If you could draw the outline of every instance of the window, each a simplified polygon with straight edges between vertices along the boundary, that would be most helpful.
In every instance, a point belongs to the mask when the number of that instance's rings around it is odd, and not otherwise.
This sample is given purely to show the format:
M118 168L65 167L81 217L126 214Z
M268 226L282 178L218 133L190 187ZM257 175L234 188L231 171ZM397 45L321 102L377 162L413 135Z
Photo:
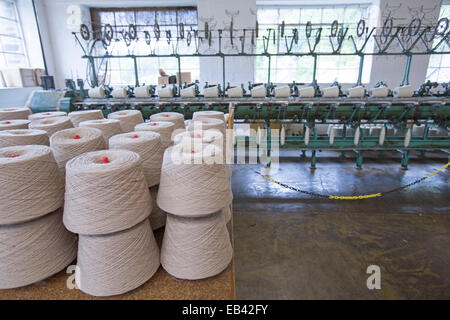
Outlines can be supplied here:
M14 1L0 0L0 25L2 26L0 29L0 67L29 67L28 59L26 53L21 27L18 15Z
M450 54L434 54L430 56L429 64L428 66L426 79L431 81L442 82L446 82L450 81ZM441 8L440 13L439 19L446 17L450 19L450 3L444 3ZM449 51L449 46L444 43L437 49L440 50L444 50ZM437 45L441 38L434 39L433 46Z
M115 35L128 28L129 24L135 24L138 32L138 41L132 43L128 48L123 41L114 42L114 38L108 49L108 53L114 55L126 55L132 53L139 55L146 55L154 51L157 55L172 54L176 43L176 38L178 33L177 26L183 23L185 32L197 29L197 11L195 7L171 7L167 8L90 8L94 34L101 34L104 24L111 24ZM137 58L139 82L147 84L156 84L159 75L158 71L161 67L167 74L174 75L178 73L178 64L176 58L168 57ZM129 58L112 58L108 61L108 69L106 76L100 72L99 79L105 79L105 84L116 85L134 85L134 61ZM192 81L199 78L199 57L181 58L181 72L191 72ZM194 45L188 47L185 41L181 41L178 46L178 54L191 54L195 52ZM158 42L155 38L154 27L155 23L159 25L161 38ZM146 44L144 34L147 30L151 36L150 45ZM166 37L166 31L170 31L171 37L171 43L169 44Z
M293 28L299 29L299 38L298 45L293 45L292 52L309 52L305 32L306 22L311 21L313 28L323 26L322 37L316 52L332 52L331 46L328 37L330 27L334 20L338 20L340 27L349 27L348 34L356 34L357 23L363 18L366 22L366 26L375 26L376 22L375 14L371 13L373 8L370 4L366 4L310 6L286 6L274 7L260 6L257 11L257 18L261 30L268 28L275 28L277 40L274 45L271 40L268 49L272 53L283 53L287 52L284 39L280 37L280 32L277 28L284 20L285 26L285 33L290 36ZM359 67L359 56L347 56L319 56L316 75L318 83L330 83L336 80L342 83L356 83ZM313 70L313 57L301 57L279 56L271 58L271 82L288 83L294 81L308 83L312 82ZM255 60L255 82L263 82L267 81L268 58L258 56ZM371 56L365 58L362 80L365 84L370 80ZM353 44L346 40L343 45L342 52L353 52ZM257 53L263 52L263 41L257 40Z

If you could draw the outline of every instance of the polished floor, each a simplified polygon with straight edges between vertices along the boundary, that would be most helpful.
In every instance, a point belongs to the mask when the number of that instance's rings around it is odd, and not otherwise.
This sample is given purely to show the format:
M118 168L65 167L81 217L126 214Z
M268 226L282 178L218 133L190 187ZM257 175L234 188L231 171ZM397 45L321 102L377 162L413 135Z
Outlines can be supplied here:
M236 299L450 299L450 170L446 169L436 175L405 190L389 194L380 198L354 201L332 200L314 197L286 189L264 179L255 172L261 165L238 165L233 165L234 220ZM309 191L332 195L350 195L383 192L411 182L428 174L447 163L447 155L443 153L428 153L426 158L412 154L408 171L400 168L400 154L390 152L381 159L378 153L365 152L362 170L355 168L355 153L348 152L345 157L333 152L318 153L317 169L311 171L309 158L301 158L297 152L282 153L278 172L273 172L270 176L284 183ZM369 276L366 272L369 265L379 266L381 273L381 289L368 290L366 282Z

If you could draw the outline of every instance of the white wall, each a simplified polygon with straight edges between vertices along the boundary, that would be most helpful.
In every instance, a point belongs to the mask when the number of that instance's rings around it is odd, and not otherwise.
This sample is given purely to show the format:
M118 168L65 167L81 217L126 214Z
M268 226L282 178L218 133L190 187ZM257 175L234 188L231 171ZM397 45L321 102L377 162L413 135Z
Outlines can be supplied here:
M244 28L254 28L256 21L256 4L255 0L232 0L224 1L198 0L198 19L200 29L204 29L205 22L208 22L210 28L217 29L224 29L222 43L222 53L238 53L241 49L241 44L236 35L234 35L233 45L231 45L228 29L229 30L231 21L233 18L233 28L243 29ZM225 62L226 64L226 81L236 85L246 82L253 79L254 65L252 57L228 57ZM200 58L200 68L201 82L218 83L222 84L223 73L222 68L222 59L218 58ZM218 52L218 41L216 38L210 49L206 41L202 46L200 52L205 53L211 52L214 53ZM245 52L251 52L251 44L245 45Z
M423 24L430 25L435 25L438 20L442 0L380 0L380 7L379 24L381 27L388 16L394 17L394 25L409 25L410 21L415 17L421 18ZM394 87L400 85L403 79L406 63L406 56L374 56L370 82L372 85L381 80L387 82L390 87ZM429 58L427 55L419 56L415 55L412 59L412 67L409 78L410 83L413 87L417 87L425 81Z

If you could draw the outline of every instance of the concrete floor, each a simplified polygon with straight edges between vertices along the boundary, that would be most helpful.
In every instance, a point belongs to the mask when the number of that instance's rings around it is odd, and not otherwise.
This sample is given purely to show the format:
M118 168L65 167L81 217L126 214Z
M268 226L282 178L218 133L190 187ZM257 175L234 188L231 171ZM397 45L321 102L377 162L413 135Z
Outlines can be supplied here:
M283 188L264 179L254 172L260 165L233 165L234 220L236 299L450 299L450 170L446 170L408 189L375 199L352 201L331 200L313 197ZM309 191L337 195L348 195L383 192L411 182L430 173L447 163L447 155L442 153L429 153L425 159L412 155L408 171L400 168L400 154L390 153L380 159L377 153L364 153L363 170L355 169L354 156L350 151L345 159L335 152L319 152L316 170L309 170L309 158L299 158L298 153L284 152L278 172L269 175L280 181ZM381 270L381 290L369 290L365 284L369 276L366 272L368 265L378 265Z

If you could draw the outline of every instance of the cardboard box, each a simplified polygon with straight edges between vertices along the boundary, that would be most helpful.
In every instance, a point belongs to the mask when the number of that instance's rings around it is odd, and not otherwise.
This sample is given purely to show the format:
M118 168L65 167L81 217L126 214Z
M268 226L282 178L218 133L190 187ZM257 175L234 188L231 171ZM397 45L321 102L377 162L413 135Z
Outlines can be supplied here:
M41 79L40 77L45 74L45 70L40 68L36 68L32 71L34 71L35 79L36 84L39 86L41 86Z
M1 69L2 74L7 87L32 87L37 86L35 73L34 69L24 68L15 68L13 69Z
M158 84L160 85L165 84L169 84L169 77L167 76L159 76L158 79Z
M181 72L181 82L182 84L186 82L186 83L190 83L192 82L191 77L191 72ZM176 75L177 83L179 83L179 74L177 73Z

